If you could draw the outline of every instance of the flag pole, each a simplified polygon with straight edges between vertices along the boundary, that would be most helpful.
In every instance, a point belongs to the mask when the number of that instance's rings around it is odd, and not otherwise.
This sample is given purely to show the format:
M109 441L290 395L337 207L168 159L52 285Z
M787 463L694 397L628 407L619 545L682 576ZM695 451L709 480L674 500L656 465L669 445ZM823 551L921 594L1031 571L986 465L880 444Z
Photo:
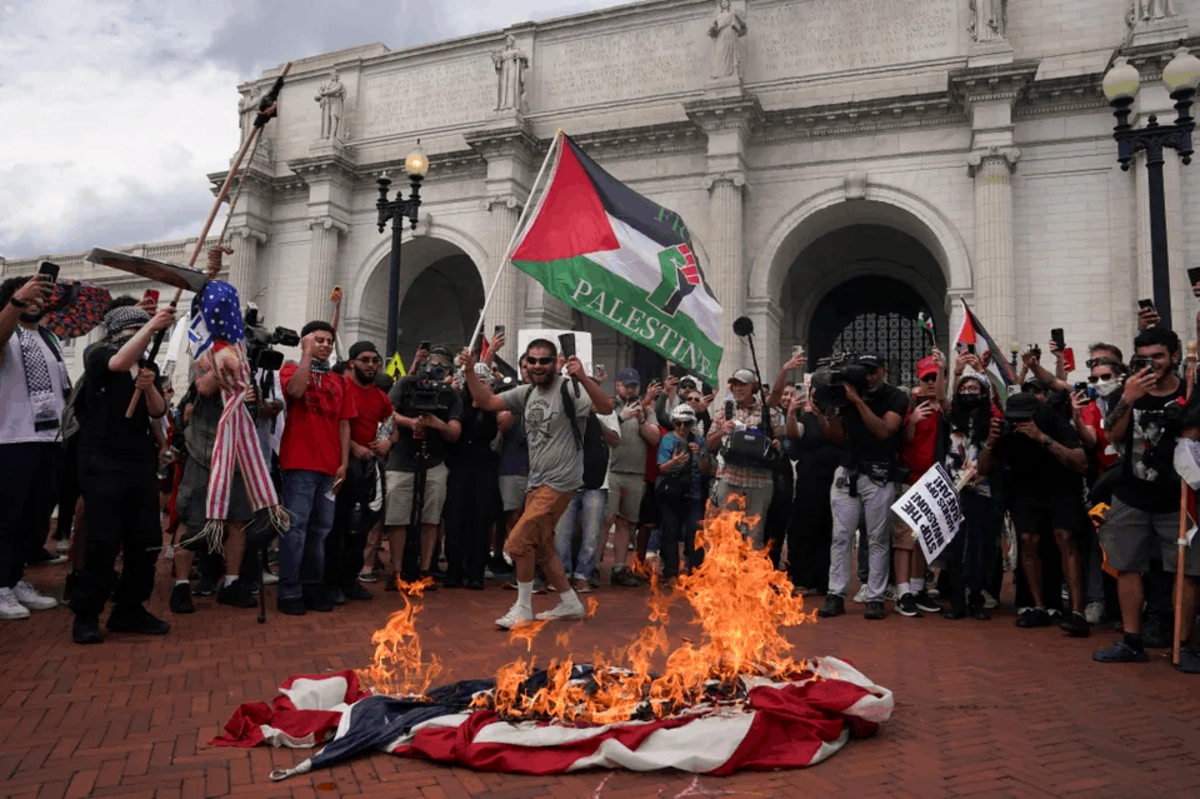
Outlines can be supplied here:
M1180 515L1177 545L1177 559L1174 592L1174 620L1172 662L1176 665L1180 663L1183 625L1183 603L1185 552L1188 528L1190 488L1186 480L1181 478L1180 503ZM1197 344L1189 341L1187 349L1186 394L1189 401L1195 386L1197 357Z
M561 144L564 133L559 129L530 190L530 194L517 223L487 294L479 319L472 334L467 341L466 346L472 347L481 333L487 311L490 305L504 268L509 263L512 252L518 238L522 232L533 204L533 200L547 168Z

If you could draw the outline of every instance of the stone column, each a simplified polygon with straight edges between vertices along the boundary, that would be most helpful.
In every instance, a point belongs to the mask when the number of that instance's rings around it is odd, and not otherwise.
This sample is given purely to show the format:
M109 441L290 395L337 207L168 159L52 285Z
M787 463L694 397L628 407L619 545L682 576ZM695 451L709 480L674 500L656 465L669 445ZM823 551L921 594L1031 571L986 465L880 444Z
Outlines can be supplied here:
M266 243L267 237L265 233L243 226L232 231L230 246L233 250L230 260L230 282L238 291L243 304L252 301L264 283L258 273L258 245Z
M974 198L975 240L974 283L975 311L998 345L1002 347L1013 340L1017 332L1016 305L1016 282L1013 258L1013 204L1010 178L1021 153L1016 147L993 147L973 152L967 159L975 184Z
M505 357L510 360L515 350L517 333L523 317L518 299L519 276L514 266L505 265L487 311L484 334L490 338L495 325L504 325L509 343ZM521 202L516 196L509 194L490 197L483 201L483 208L489 212L491 225L489 237L489 249L492 259L488 285L484 287L486 291L491 288L491 281L496 279L496 270L502 266L520 215Z
M748 288L745 280L743 250L743 193L745 178L740 171L707 176L702 185L710 193L708 251L715 295L722 307L721 333L724 349L719 375L722 382L736 369L748 365L748 352L732 331L732 324L735 319L746 314Z
M310 219L311 237L305 322L318 319L329 321L332 314L332 307L329 298L335 284L335 276L339 241L337 236L348 232L348 226L328 216L322 216Z

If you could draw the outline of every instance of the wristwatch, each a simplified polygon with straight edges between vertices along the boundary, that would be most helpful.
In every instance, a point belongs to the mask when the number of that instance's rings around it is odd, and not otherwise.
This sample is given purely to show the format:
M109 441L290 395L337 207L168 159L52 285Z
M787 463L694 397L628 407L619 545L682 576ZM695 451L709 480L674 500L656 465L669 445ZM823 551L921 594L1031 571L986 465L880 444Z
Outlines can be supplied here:
M1043 447L1048 448L1053 444L1053 440L1050 436L1046 436L1041 443Z
M22 309L29 307L29 302L21 300L14 296L9 299L9 301L12 306Z

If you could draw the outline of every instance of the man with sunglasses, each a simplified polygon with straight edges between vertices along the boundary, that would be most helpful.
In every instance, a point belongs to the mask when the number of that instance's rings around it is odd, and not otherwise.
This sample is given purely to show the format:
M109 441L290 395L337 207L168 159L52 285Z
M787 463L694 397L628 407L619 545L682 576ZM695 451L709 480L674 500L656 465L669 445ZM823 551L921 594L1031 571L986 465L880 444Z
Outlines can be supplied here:
M345 392L353 398L358 415L350 420L350 457L345 482L336 496L333 532L326 539L326 582L332 604L340 604L347 599L368 600L373 596L356 579L362 568L366 541L373 527L382 523L382 480L381 459L387 457L392 445L389 437L379 437L380 426L390 420L393 408L386 394L374 384L382 363L376 346L368 341L358 341L351 346L344 379Z

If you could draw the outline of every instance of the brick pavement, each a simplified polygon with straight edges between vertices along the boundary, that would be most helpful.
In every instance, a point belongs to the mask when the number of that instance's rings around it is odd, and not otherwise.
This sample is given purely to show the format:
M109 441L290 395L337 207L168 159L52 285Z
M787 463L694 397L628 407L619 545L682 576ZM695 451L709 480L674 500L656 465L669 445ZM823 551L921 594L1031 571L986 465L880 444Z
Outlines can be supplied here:
M0 648L6 680L0 692L0 796L47 799L113 796L131 799L202 799L206 797L419 797L423 799L624 798L706 796L787 797L838 795L905 797L1182 796L1195 791L1200 759L1200 681L1175 672L1160 652L1146 665L1104 666L1090 662L1090 653L1110 630L1083 641L1063 638L1057 630L1017 631L1010 610L988 623L890 617L882 623L867 623L853 604L849 616L789 631L800 653L845 657L897 696L894 718L875 739L852 742L825 764L806 770L707 778L669 773L592 772L562 777L535 777L476 773L380 754L276 784L267 779L272 768L293 766L309 753L288 750L215 748L206 745L240 702L271 699L286 676L363 666L370 653L369 635L400 602L375 584L376 600L296 619L270 612L266 626L257 625L254 612L217 607L213 598L198 598L196 615L172 618L165 607L169 581L163 572L151 607L173 621L172 634L158 639L113 635L100 647L80 648L69 643L70 613L62 609L3 624ZM438 653L449 668L445 680L487 675L518 653L491 625L515 596L491 583L486 592L442 591L430 596L420 621L426 650ZM604 589L596 620L571 625L570 649L580 654L621 644L643 624L645 589ZM32 569L30 580L45 590L62 583L62 567ZM541 663L562 652L546 632L533 645ZM674 639L689 632L683 612L675 612L670 629ZM553 597L534 597L537 606L549 606Z

